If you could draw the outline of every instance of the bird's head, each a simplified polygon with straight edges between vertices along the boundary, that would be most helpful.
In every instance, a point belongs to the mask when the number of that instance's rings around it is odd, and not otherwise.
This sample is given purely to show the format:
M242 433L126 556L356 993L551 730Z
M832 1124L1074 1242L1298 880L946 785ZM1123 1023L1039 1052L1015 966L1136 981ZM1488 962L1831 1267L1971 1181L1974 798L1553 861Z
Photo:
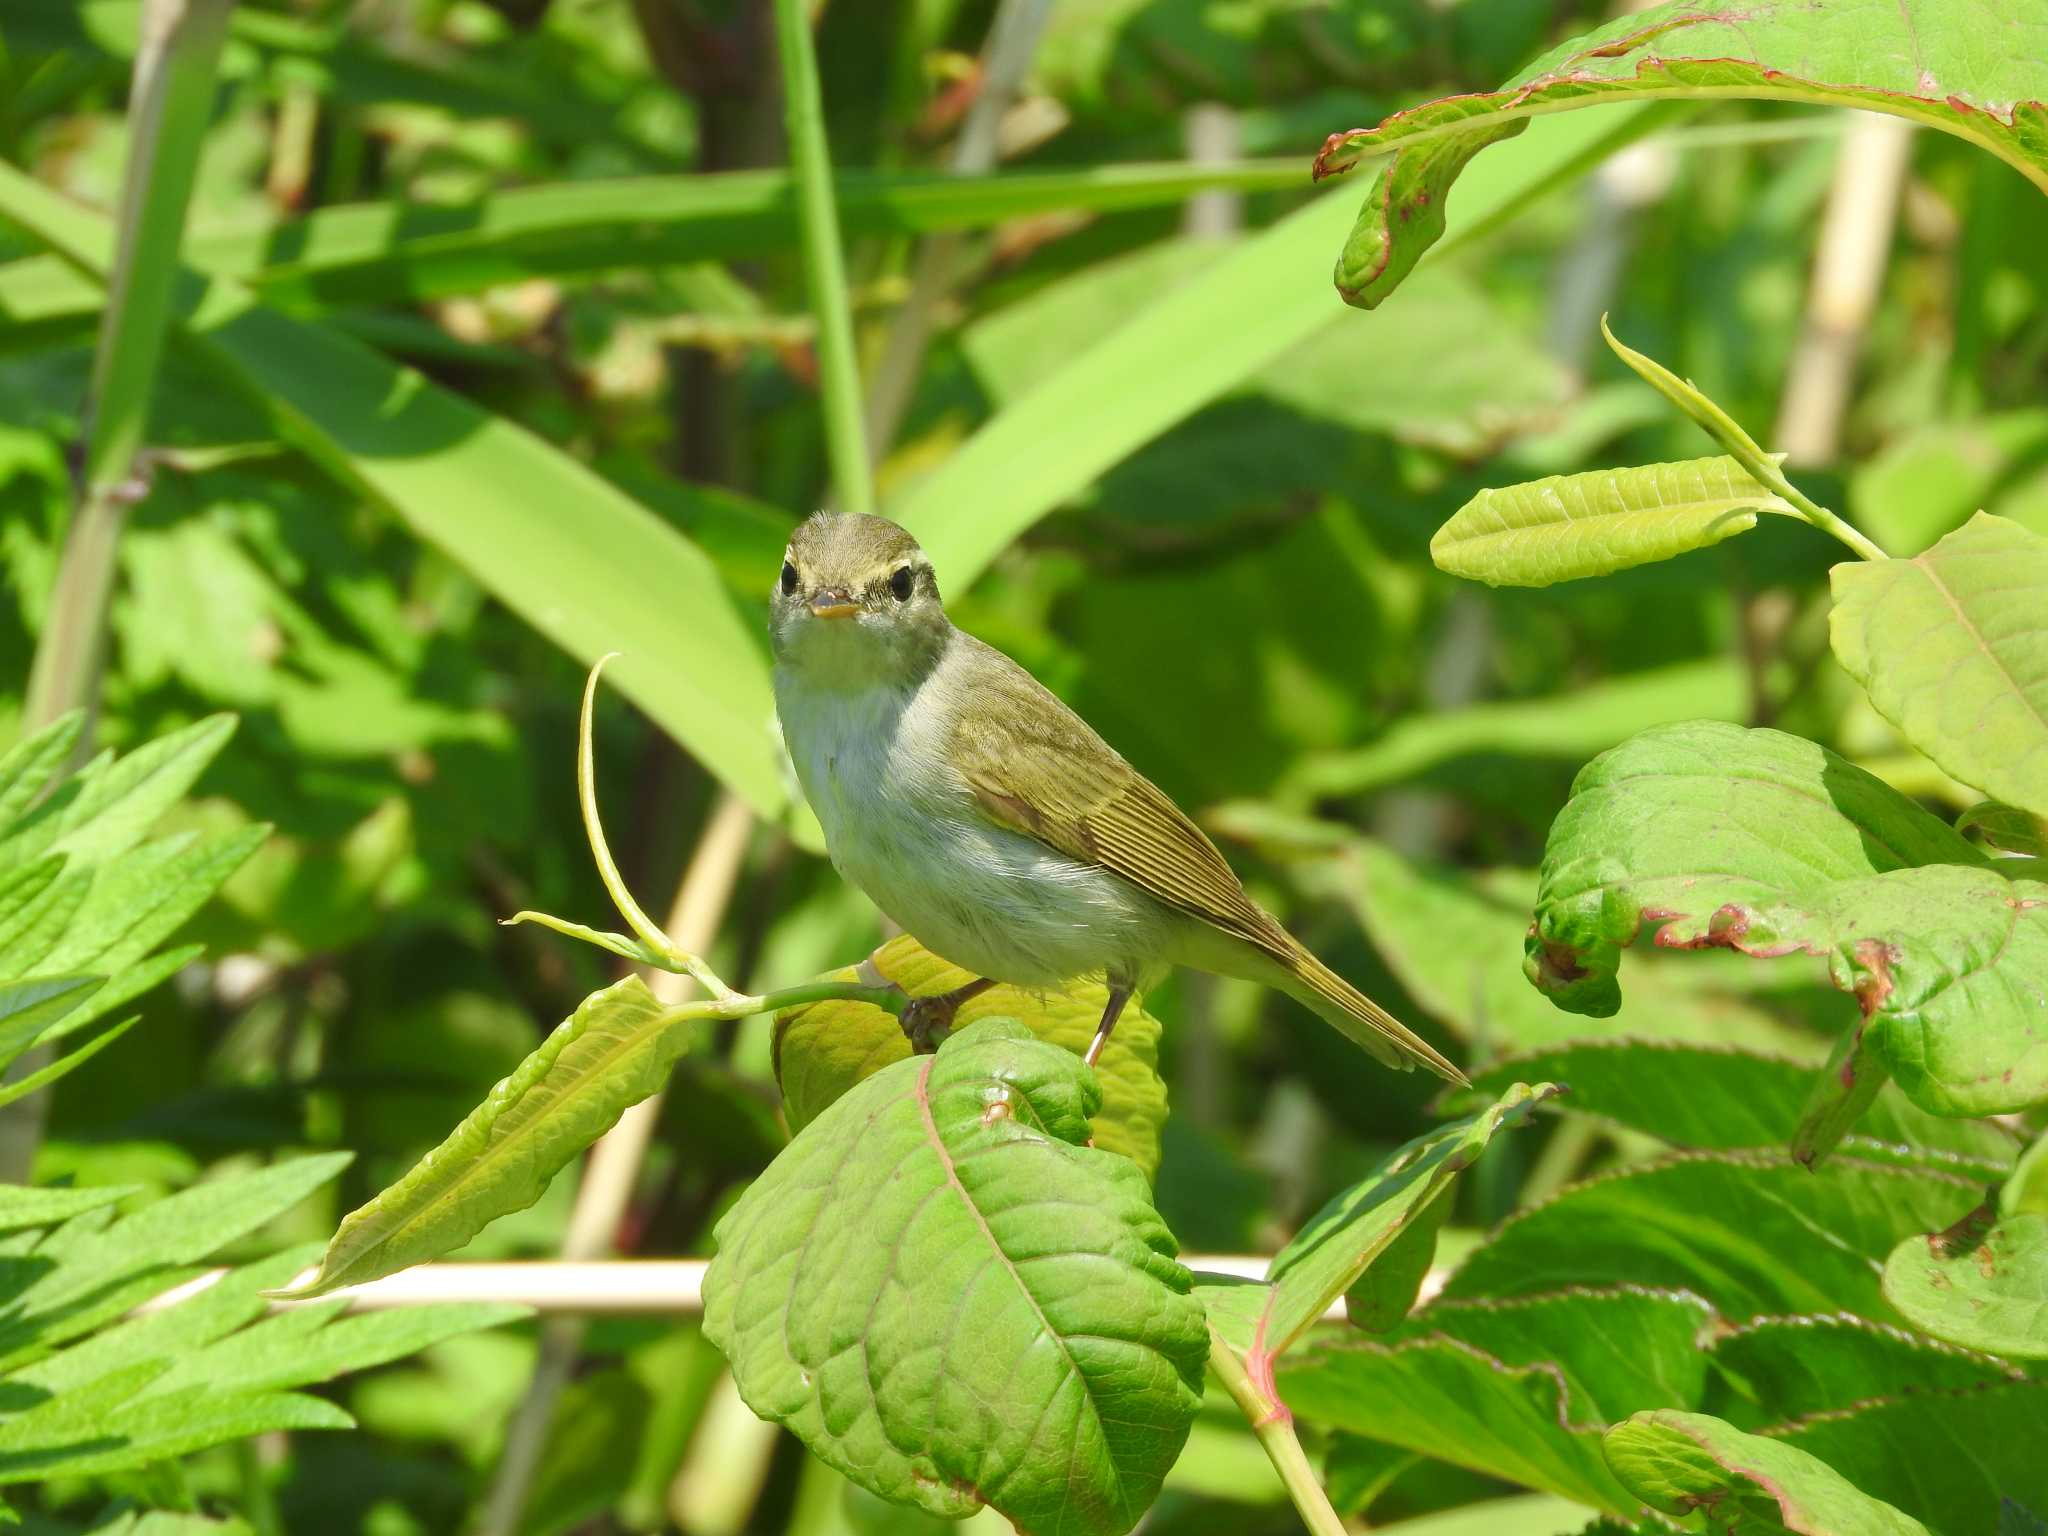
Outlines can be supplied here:
M930 562L912 537L898 525L873 515L816 513L792 534L771 600L771 636L777 661L820 685L863 688L880 682L911 681L936 659L950 630Z

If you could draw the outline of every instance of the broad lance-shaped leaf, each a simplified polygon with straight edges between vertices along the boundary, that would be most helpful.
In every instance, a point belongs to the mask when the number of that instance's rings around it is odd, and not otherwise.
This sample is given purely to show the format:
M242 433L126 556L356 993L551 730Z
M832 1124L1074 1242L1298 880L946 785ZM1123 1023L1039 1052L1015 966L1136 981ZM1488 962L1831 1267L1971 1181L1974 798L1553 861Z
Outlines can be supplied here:
M1883 1280L1885 1297L1917 1328L1967 1347L2019 1358L2048 1359L2048 1214L2027 1212L1993 1219L1988 1209L1943 1232L1905 1238L1887 1259Z
M933 1055L895 1063L857 1083L807 1126L722 1219L705 1285L705 1330L727 1356L742 1395L760 1415L788 1426L828 1463L874 1493L956 1519L988 1503L1026 1531L1120 1536L1147 1510L1196 1413L1208 1341L1204 1315L1139 1171L1125 1158L1082 1146L1101 1094L1082 1062L1011 1020L988 1019L956 1033Z
M451 1134L389 1188L346 1217L328 1245L316 1277L288 1295L301 1299L379 1277L459 1248L490 1222L534 1203L561 1167L614 1124L626 1108L660 1090L674 1061L687 1049L697 1022L674 1017L635 975L591 996L483 1100Z
M1842 563L1832 571L1831 643L1838 660L1868 691L1873 704L1916 747L1956 778L2038 816L2048 816L2048 539L2008 520L1980 513L1915 559Z
M1284 1352L1389 1247L1412 1220L1442 1194L1458 1174L1473 1163L1499 1131L1522 1123L1535 1105L1559 1092L1555 1085L1515 1083L1481 1112L1424 1134L1394 1152L1373 1173L1326 1204L1277 1255L1268 1270L1270 1287L1248 1351L1247 1368L1256 1370Z
M1540 587L1665 559L1718 542L1753 527L1760 510L1794 516L1792 507L1756 481L1731 457L1710 458L1555 476L1477 493L1431 538L1430 553L1439 570L1494 586Z
M1896 1508L1868 1496L1819 1458L1774 1439L1748 1434L1708 1415L1661 1409L1637 1414L1607 1432L1603 1448L1611 1469L1629 1491L1656 1510L1678 1517L1708 1510L1714 1531L1731 1536L1776 1536L1787 1531L1803 1536L1929 1536L1928 1528Z
M797 1133L862 1078L914 1054L897 1017L860 1000L829 1000L788 1010L776 1017L772 1060L790 1130ZM1092 1145L1133 1159L1149 1178L1156 1172L1167 1109L1166 1087L1157 1070L1160 1023L1136 1002L1126 1008L1094 1071L1102 1093L1102 1109L1093 1117ZM1060 988L1032 989L998 985L962 1006L955 1018L956 1031L985 1018L1012 1018L1024 1023L1037 1037L1080 1055L1092 1040L1104 1006L1105 990L1099 982L1076 982ZM889 941L874 957L875 968L914 997L943 993L973 980L969 974L937 958L906 934ZM853 967L829 979L856 980Z
M1995 0L1940 0L1910 7L1863 7L1849 14L1792 0L1761 0L1736 12L1672 1L1626 14L1545 54L1495 92L1450 96L1395 113L1373 128L1332 134L1315 162L1318 177L1346 170L1366 153L1393 148L1395 156L1376 178L1337 265L1336 283L1347 302L1369 309L1385 299L1445 230L1445 201L1455 180L1481 148L1526 129L1530 117L1588 105L1658 97L1772 99L1887 111L1963 137L1999 155L2048 191L2048 20L2029 8L2015 11Z

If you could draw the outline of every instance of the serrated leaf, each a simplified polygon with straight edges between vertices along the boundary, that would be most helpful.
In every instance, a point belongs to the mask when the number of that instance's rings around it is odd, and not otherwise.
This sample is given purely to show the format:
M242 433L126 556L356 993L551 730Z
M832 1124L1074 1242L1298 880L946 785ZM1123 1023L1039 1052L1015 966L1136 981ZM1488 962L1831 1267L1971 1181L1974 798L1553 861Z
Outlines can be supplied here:
M1371 128L1333 134L1315 161L1318 177L1347 169L1363 155L1389 148L1396 154L1373 182L1337 267L1336 284L1347 302L1369 309L1384 299L1445 230L1444 210L1453 183L1481 148L1526 129L1529 117L1597 104L1657 98L1763 98L1887 111L1968 139L2016 165L2040 186L2048 187L2048 66L2048 31L2036 17L2016 17L1990 0L1964 0L1933 10L1874 8L1856 11L1852 21L1787 0L1764 0L1735 13L1672 1L1619 17L1538 57L1497 91L1451 95L1397 112ZM2002 40L1997 49L1978 46L1990 35Z
M474 1109L448 1137L391 1186L345 1218L325 1251L317 1276L289 1294L300 1300L384 1275L458 1248L497 1217L531 1206L560 1168L615 1123L625 1109L656 1092L698 1028L695 1020L676 1020L635 975L592 995Z
M1954 777L2035 815L2048 816L2048 599L2048 539L2013 522L1981 512L1915 559L1842 563L1832 571L1831 645L1842 664L1869 692L1872 703L1911 743Z
M1081 1062L1012 1021L990 1019L955 1033L935 1055L896 1063L863 1080L814 1119L718 1225L718 1251L705 1280L705 1330L726 1354L742 1394L758 1414L791 1427L821 1458L875 1493L956 1519L986 1502L1025 1529L1123 1533L1147 1510L1192 1423L1209 1342L1203 1314L1138 1170L1126 1159L1081 1146L1101 1094Z
M1765 1317L1714 1333L1709 1360L1722 1385L1700 1405L1744 1429L1756 1430L1791 1419L1846 1410L1877 1398L1917 1392L1958 1392L2019 1379L2021 1372L2007 1363L1872 1320L1838 1313Z
M1711 545L1754 526L1758 512L1794 513L1789 504L1755 480L1731 457L1709 458L1564 475L1479 492L1436 532L1429 547L1434 563L1447 573L1495 586L1541 587L1665 559Z
M1746 1433L1707 1415L1666 1409L1640 1413L1606 1433L1605 1455L1615 1474L1636 1497L1663 1513L1680 1516L1708 1510L1715 1530L1737 1536L1929 1536L1927 1528L1899 1510L1867 1495L1818 1458L1781 1442Z
M2048 1422L2048 1383L2027 1380L1999 1382L1961 1390L1915 1392L1856 1405L1855 1409L1811 1416L1770 1430L1773 1440L1819 1458L1868 1495L1885 1501L1944 1536L1974 1536L1995 1526L2002 1500L2009 1497L2029 1507L2048 1507L2048 1461L2041 1456L2039 1426Z
M79 1007L106 982L104 976L54 975L0 984L0 1067L13 1061L67 1014Z
M1551 1080L1567 1085L1570 1093L1553 1106L1564 1112L1589 1114L1653 1137L1680 1151L1783 1149L1796 1131L1814 1075L1810 1065L1731 1047L1656 1040L1601 1040L1573 1042L1515 1055L1473 1076L1471 1094L1494 1093L1516 1080ZM1893 1087L1883 1090L1843 1146L1861 1159L1942 1170L1985 1182L2005 1177L2019 1153L2018 1140L1997 1121L1939 1117L1918 1109Z
M0 1086L0 1107L10 1104L59 1080L117 1041L139 1022L139 1017L131 1017L102 1031L84 1044L48 1063L39 1069Z
M1883 1285L1886 1298L1913 1324L1931 1334L1974 1349L2022 1358L2048 1358L2048 1214L2022 1213L1992 1221L1987 1210L1984 1219L1925 1236L1908 1237L1894 1249L1885 1265Z
M237 728L234 715L218 714L150 741L93 772L79 775L80 792L54 818L57 835L48 849L66 855L76 864L101 864L134 847L186 792Z
M1457 1175L1476 1160L1499 1131L1523 1123L1534 1106L1558 1092L1555 1085L1516 1083L1476 1114L1424 1134L1394 1152L1367 1178L1332 1198L1275 1257L1267 1272L1270 1288L1254 1337L1253 1354L1261 1358L1277 1357L1326 1311L1398 1236L1404 1226L1446 1190Z
M89 892L70 918L64 936L38 963L51 969L89 968L114 973L136 964L186 922L264 841L269 829L259 823L208 839L167 838L133 851L98 871Z
M1526 1295L1568 1287L1635 1283L1693 1291L1734 1322L1762 1315L1845 1310L1876 1318L1889 1315L1878 1286L1880 1263L1903 1237L1940 1226L1978 1193L1976 1181L1938 1172L1876 1164L1840 1155L1813 1171L1792 1163L1781 1154L1730 1153L1688 1154L1595 1177L1510 1218L1450 1276L1443 1295L1453 1298Z
M1635 1506L1609 1473L1600 1450L1600 1435L1610 1420L1647 1403L1682 1404L1696 1400L1706 1369L1696 1339L1712 1320L1711 1310L1695 1297L1633 1289L1534 1297L1512 1302L1434 1303L1410 1319L1391 1340L1325 1339L1280 1362L1280 1393L1302 1417L1622 1514Z
M227 1441L274 1431L354 1428L355 1420L336 1404L299 1393L220 1394L203 1385L160 1396L135 1396L148 1379L146 1371L123 1371L90 1389L60 1397L0 1423L0 1484L43 1480L59 1472L67 1476L99 1475L139 1467Z
M797 1133L852 1086L879 1069L914 1054L897 1018L882 1009L860 1001L832 1000L783 1011L774 1021L773 1061L789 1128ZM1094 1070L1102 1091L1102 1109L1094 1119L1093 1145L1133 1159L1149 1178L1156 1172L1167 1109L1166 1087L1156 1068L1161 1025L1135 999L1126 1009ZM1101 983L1084 981L1053 988L994 987L963 1005L956 1016L956 1030L986 1018L1013 1018L1025 1024L1037 1037L1080 1055L1094 1038L1107 995ZM962 986L975 978L935 956L906 933L887 942L872 959L880 973L913 996L934 995ZM854 968L846 968L831 979L855 980Z

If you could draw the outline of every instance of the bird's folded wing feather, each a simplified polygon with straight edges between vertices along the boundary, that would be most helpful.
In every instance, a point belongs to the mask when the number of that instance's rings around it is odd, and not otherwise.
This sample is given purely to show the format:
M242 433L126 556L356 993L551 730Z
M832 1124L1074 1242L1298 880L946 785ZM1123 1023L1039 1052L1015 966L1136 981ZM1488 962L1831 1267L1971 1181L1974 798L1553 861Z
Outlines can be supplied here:
M1248 898L1236 874L1204 833L1160 790L1127 763L1072 711L1006 657L1001 668L982 668L973 700L962 712L954 731L954 761L983 811L998 823L1035 838L1078 862L1094 865L1127 880L1160 901L1209 922L1285 960L1296 946L1276 921Z

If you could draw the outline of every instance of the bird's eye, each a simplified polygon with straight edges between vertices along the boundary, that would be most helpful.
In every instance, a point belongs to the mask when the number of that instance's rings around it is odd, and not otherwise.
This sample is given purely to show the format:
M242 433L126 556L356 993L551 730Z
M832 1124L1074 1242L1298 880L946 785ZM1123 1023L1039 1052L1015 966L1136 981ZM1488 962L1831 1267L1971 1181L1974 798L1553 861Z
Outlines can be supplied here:
M913 589L913 569L907 565L896 569L890 580L890 589L894 597L899 601L906 601L911 597Z
M792 563L786 562L781 566L780 579L780 589L785 594L793 593L796 589L799 579L797 570Z

